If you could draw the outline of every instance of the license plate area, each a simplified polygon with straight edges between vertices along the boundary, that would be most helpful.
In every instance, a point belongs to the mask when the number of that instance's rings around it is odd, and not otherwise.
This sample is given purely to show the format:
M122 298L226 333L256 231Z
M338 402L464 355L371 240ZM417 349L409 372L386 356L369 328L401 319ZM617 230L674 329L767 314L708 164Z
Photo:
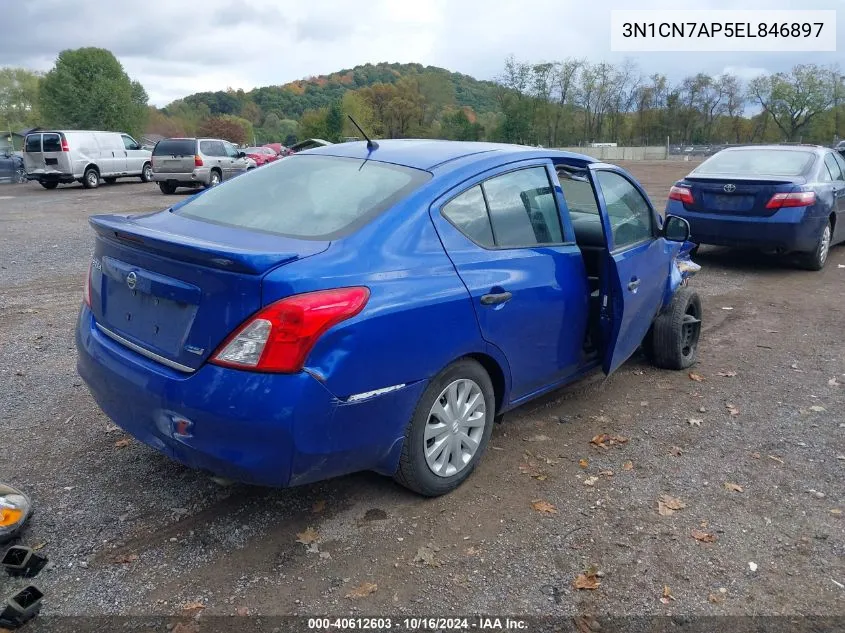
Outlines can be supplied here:
M748 195L707 194L703 198L708 210L717 211L748 211L754 206L755 197Z

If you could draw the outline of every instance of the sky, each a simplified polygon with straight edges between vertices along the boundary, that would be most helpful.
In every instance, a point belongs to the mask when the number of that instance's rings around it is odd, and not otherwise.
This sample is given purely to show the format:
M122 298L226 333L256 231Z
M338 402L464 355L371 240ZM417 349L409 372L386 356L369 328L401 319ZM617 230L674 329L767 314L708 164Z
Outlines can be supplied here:
M845 0L557 0L365 0L146 0L137 3L118 0L0 0L4 26L0 38L0 66L21 66L43 71L51 69L60 50L89 46L108 48L122 63L130 76L144 84L152 104L159 106L196 92L283 84L296 79L333 72L368 62L415 62L442 67L483 79L496 79L508 54L529 62L555 61L570 57L613 62L633 58L644 76L661 71L677 82L688 74L733 72L746 79L761 73L786 70L798 63L845 64L845 10L838 14L838 53L613 53L610 49L610 13L612 9L844 9Z

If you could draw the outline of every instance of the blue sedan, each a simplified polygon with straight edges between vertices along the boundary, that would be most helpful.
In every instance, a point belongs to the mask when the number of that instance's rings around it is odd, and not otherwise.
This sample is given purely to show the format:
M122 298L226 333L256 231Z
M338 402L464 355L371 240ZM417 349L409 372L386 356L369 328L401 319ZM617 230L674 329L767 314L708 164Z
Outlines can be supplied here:
M739 147L723 150L704 162L671 188L665 213L684 218L689 222L693 240L699 244L757 248L778 253L794 253L804 267L815 271L823 268L832 245L845 241L845 160L837 151L817 146L774 146Z
M102 410L128 433L179 462L239 481L276 486L296 485L366 469L386 474L425 496L447 493L468 477L486 448L494 424L505 412L599 368L610 374L643 344L657 366L680 369L695 363L701 324L701 303L686 281L699 267L690 260L689 226L679 217L662 221L639 184L623 170L577 154L496 144L398 140L331 145L294 155L192 197L166 211L138 216L95 216L89 221L97 236L77 328L78 369Z

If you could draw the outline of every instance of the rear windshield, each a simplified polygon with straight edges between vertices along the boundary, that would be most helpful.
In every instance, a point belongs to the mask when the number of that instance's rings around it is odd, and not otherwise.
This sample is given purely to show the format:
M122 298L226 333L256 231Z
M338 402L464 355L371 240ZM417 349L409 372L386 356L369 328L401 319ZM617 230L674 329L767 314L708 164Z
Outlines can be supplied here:
M335 239L356 229L412 192L431 177L428 172L379 162L337 157L305 155L286 158L237 178L223 185L207 191L187 203L176 212L184 216L219 224L306 239Z
M781 176L799 176L805 173L813 163L816 155L811 152L771 149L742 149L722 151L707 160L694 170L693 175L720 174L728 174L740 176L768 175Z
M153 151L153 155L162 156L162 155L173 156L193 156L195 153L196 140L192 139L165 139L157 143Z
M41 134L31 134L26 136L25 143L25 150L28 152L41 152Z

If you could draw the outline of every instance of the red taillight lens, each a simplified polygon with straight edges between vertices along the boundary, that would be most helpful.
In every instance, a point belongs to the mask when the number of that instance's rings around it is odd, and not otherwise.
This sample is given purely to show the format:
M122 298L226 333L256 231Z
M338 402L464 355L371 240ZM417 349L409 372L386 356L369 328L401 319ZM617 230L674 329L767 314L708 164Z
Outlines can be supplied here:
M83 293L83 301L87 307L91 308L91 277L92 265L90 261L89 263L88 271L84 286Z
M61 139L61 151L64 152L69 152L69 146L67 141L63 136Z
M815 192L810 191L807 192L778 193L773 195L765 207L768 209L778 209L788 207L802 207L814 205L816 201Z
M679 201L685 204L693 204L694 200L691 191L688 187L678 186L672 186L669 193L669 199Z
M307 293L286 298L264 308L234 332L212 356L211 362L219 365L255 371L291 373L300 371L309 353L321 335L335 325L358 314L366 306L370 293L367 287L351 287Z
M194 159L195 163L195 167L202 167L204 163L202 159L199 155L195 155Z

